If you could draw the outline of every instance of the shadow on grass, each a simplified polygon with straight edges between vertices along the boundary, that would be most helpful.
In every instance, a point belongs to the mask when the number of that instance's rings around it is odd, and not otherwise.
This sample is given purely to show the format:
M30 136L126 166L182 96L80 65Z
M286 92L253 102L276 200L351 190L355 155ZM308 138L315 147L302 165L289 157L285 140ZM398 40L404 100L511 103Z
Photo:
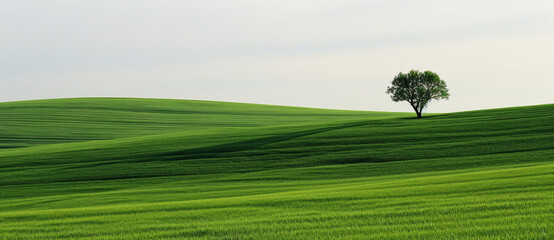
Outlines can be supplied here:
M409 117L400 117L397 119L410 120L418 120L433 119L440 118L450 115L448 114L435 114L437 115L424 116L421 118L417 118L417 116Z
M370 121L364 121L362 122L358 122L340 125L326 127L303 131L281 134L275 136L265 137L242 141L199 148L183 150L184 151L177 151L166 153L162 155L157 155L164 160L181 160L216 157L223 153L239 152L245 150L250 150L269 144L291 140L297 138L320 133L341 129L366 125Z

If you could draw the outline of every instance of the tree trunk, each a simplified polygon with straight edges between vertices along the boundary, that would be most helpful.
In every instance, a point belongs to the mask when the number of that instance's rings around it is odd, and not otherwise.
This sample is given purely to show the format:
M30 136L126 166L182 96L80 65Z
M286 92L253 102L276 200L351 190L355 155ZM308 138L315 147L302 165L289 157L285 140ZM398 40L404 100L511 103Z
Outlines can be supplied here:
M421 118L421 112L423 111L419 110L419 107L412 104L412 108L413 108L417 115L417 118Z

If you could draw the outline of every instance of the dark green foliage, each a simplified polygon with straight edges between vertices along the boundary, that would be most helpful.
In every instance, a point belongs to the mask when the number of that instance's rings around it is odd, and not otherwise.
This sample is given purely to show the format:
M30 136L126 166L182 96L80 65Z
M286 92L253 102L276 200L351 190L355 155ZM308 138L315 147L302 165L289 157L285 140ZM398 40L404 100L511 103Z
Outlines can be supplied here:
M208 102L130 99L68 99L0 104L3 116L0 131L11 134L0 136L4 144L19 147L0 149L0 239L285 239L552 239L551 207L554 191L554 104L546 105L444 114L418 120L406 118L406 114L338 111ZM103 109L80 116L74 115L86 106ZM48 139L49 135L57 135L59 140L34 142L32 137ZM125 121L138 131L126 131ZM45 105L58 111L43 111Z
M439 76L434 72L428 71L421 72L417 70L412 70L406 74L400 72L393 80L390 87L388 87L386 92L391 95L391 99L396 102L403 101L407 101L413 108L419 118L421 118L422 110L427 107L428 103L432 100L448 99L450 95L447 88L445 81L441 80Z

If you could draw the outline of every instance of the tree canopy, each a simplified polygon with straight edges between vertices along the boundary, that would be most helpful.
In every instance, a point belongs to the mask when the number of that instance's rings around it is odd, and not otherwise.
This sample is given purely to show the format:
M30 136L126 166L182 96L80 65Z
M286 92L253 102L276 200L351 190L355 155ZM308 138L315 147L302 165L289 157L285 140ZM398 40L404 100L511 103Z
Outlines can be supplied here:
M445 81L441 79L436 73L429 71L420 72L419 70L412 70L407 73L400 72L393 80L391 83L392 85L388 87L386 92L391 95L391 99L396 102L403 101L408 101L416 113L418 118L421 118L423 109L427 107L428 103L432 100L448 99L450 95Z

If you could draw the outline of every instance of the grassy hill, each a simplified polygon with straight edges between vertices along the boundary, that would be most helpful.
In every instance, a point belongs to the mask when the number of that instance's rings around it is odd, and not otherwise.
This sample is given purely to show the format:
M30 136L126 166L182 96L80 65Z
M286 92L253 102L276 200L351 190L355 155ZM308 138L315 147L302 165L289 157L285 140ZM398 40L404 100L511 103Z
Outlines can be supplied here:
M225 128L256 127L273 126L321 122L348 119L366 119L385 118L395 116L409 116L403 113L348 111L250 104L204 101L155 99L103 98L79 98L77 99L59 99L13 102L0 103L0 123L2 133L0 137L0 148L23 147L44 144L113 139L176 132L201 132L205 130Z
M411 113L345 111L201 101L142 99L91 99L46 100L0 103L0 239L46 239L69 238L96 239L327 239L552 239L554 234L554 104L434 115L423 119L414 119Z

